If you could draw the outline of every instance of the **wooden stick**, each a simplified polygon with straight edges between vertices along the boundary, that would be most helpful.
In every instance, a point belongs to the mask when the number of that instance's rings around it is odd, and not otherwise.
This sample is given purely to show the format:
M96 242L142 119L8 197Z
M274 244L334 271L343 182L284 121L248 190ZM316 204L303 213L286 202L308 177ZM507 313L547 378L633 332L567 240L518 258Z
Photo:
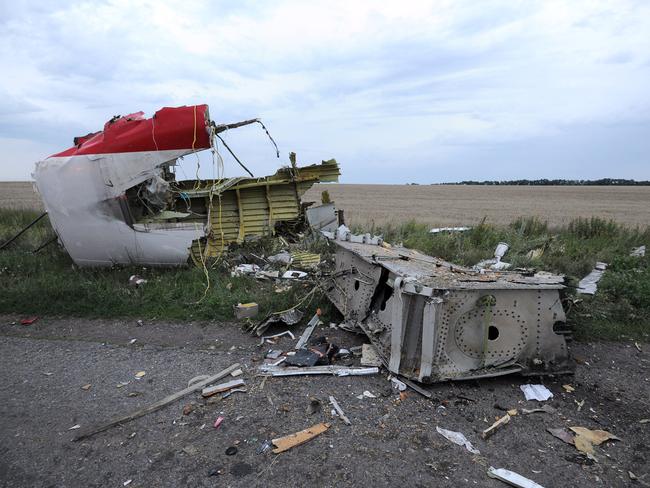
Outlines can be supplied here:
M107 422L86 429L75 437L72 441L78 441L89 437L106 430L114 426L125 423L155 411L193 392L200 390L205 386L226 376L240 367L239 363L235 363L222 371L202 381L196 383L183 390L179 391L135 412L115 418Z

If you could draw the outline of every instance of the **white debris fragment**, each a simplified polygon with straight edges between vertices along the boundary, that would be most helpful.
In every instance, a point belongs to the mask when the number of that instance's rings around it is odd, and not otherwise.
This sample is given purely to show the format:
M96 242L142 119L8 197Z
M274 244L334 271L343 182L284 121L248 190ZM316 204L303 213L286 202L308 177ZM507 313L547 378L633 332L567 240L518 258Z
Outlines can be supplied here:
M260 266L253 264L240 264L233 269L231 273L232 277L255 274L256 272L260 271Z
M453 233L454 232L463 232L467 231L471 229L471 227L441 227L437 228L432 228L429 232L429 233L434 234L445 232Z
M287 270L282 276L283 279L301 279L306 277L309 275L305 272L296 270Z
M647 246L643 245L642 246L633 248L630 254L630 256L637 257L644 257L646 252L646 247Z
M292 260L292 258L289 252L285 250L277 254L270 256L267 257L267 260L272 263L278 263L282 264L287 265L291 264Z
M397 389L401 392L406 390L407 386L405 383L394 377L391 377L392 386Z
M73 426L68 429L69 430L75 430L80 428L81 426L78 424L77 424Z
M132 479L130 479L126 480L124 483L123 481L123 486L127 486L132 483Z
M607 263L601 262L597 262L593 270L578 283L577 293L584 294L594 295L597 290L597 284L602 277L607 267Z
M376 395L372 394L370 391L366 390L362 393L362 394L357 396L358 399L369 398L376 398Z
M512 471L506 470L508 469L490 467L487 472L488 476L499 480L518 488L544 488L543 486Z
M530 400L545 401L553 397L553 393L547 388L543 385L524 384L526 385L520 385L520 389L524 394L526 400Z
M448 430L436 426L437 432L450 441L458 445L463 446L470 452L474 454L480 454L480 451L473 446L462 433Z
M494 258L481 261L474 266L475 269L480 269L505 270L511 267L510 263L503 262L501 261L503 257L509 249L509 245L504 242L500 242L495 249Z

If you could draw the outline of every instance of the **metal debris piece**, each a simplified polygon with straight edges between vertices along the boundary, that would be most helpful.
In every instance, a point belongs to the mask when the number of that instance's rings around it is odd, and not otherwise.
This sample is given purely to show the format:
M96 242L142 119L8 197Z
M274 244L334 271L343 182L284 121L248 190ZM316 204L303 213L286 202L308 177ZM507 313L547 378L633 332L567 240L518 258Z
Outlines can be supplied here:
M131 275L129 279L129 286L136 288L137 288L147 283L147 280L138 275Z
M255 264L238 264L231 272L231 276L234 277L248 275L254 275L260 271L260 267Z
M312 253L304 251L295 251L291 253L292 261L295 266L299 268L306 269L311 269L316 267L320 264L321 258L320 254Z
M302 444L312 439L326 431L331 425L327 423L319 423L305 430L279 438L272 439L272 443L277 447L272 452L276 454L286 451L294 447Z
M524 384L526 385L520 385L520 389L524 394L526 400L530 400L545 401L553 397L553 393L547 388L543 385Z
M227 391L234 388L246 385L243 379L236 379L227 382L212 386L207 387L203 389L201 393L204 398L210 397L210 396Z
M289 330L276 334L268 336L263 336L260 341L259 346L262 346L267 340L274 339L287 335L292 339L296 339L295 338L294 334L290 331L287 331Z
M544 488L543 486L519 474L509 470L501 468L495 469L497 468L490 467L487 472L488 476L491 478L497 479L518 488Z
M329 396L329 399L330 403L336 412L339 418L347 425L351 425L351 423L347 416L344 413L342 409L336 400L333 396Z
M406 384L395 377L391 377L391 381L393 388L397 389L398 391L402 392L406 390L407 386Z
M646 252L646 247L647 246L643 245L638 247L633 248L630 254L630 256L637 257L644 257Z
M305 330L299 339L294 349L299 349L303 348L311 336L315 327L319 324L321 312L320 308L318 308L315 314L309 322Z
M291 280L295 279L299 280L305 278L309 275L305 272L296 270L287 270L287 271L283 273L282 278L285 279L291 279Z
M283 265L287 265L291 264L292 258L289 252L284 250L272 256L268 256L267 259L270 263L278 263Z
M601 262L597 262L593 270L578 283L577 293L584 294L594 295L597 290L597 284L601 279L607 267L607 263Z
M512 373L545 374L567 373L574 370L575 364L569 357L564 335L555 332L566 320L559 293L563 286L564 277L543 273L528 275L512 272L475 271L405 248L355 243L337 238L334 242L337 248L332 283L326 287L327 296L343 315L346 322L359 324L391 373L424 383L496 376ZM339 227L337 234L348 235Z
M471 453L479 455L480 451L473 446L462 433L448 430L436 426L436 431L450 441L458 445L466 448Z
M331 374L335 376L356 376L377 374L380 368L374 367L351 367L331 365L323 366L304 367L294 368L286 368L269 365L260 365L259 370L262 375L273 376L291 376L308 375Z
M108 429L114 426L122 424L155 411L195 391L228 375L241 366L236 363L216 374L185 389L170 395L158 401L132 413L115 418L109 421L92 427L81 433L72 440L76 441L81 440Z
M258 304L253 302L248 303L238 303L234 308L235 313L235 317L239 320L246 318L251 318L258 314L259 308Z
M442 233L446 233L463 232L467 231L471 229L471 227L466 227L460 226L462 227L443 227L433 228L428 232L432 234Z
M379 356L376 350L372 344L362 344L362 354L360 362L362 366L382 366L381 358Z
M501 270L505 270L510 268L510 264L502 261L503 257L509 248L508 244L504 242L500 242L497 246L494 253L494 258L481 261L474 266L474 268L480 270L484 269Z
M507 414L500 418L489 427L482 431L482 439L486 439L492 436L496 431L500 429L509 422L511 418L510 414Z
M297 308L293 308L293 309L282 312L272 314L265 318L265 319L252 329L251 333L254 333L260 336L264 333L269 326L279 324L283 324L290 326L297 324L305 314Z
M549 405L543 405L542 407L538 408L530 409L522 408L522 413L526 415L528 414L537 413L556 413L556 409L552 407Z
M568 444L574 445L574 436L568 432L563 428L547 428L547 430L550 434Z

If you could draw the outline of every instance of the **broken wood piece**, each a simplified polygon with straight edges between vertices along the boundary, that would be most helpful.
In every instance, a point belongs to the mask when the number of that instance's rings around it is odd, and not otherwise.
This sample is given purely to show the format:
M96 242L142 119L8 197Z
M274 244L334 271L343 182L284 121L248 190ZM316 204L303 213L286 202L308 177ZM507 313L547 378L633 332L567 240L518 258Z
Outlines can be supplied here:
M495 422L489 427L482 431L482 438L486 439L488 438L505 425L510 421L511 417L508 413Z
M347 416L344 413L340 406L336 400L333 396L329 396L329 399L330 403L342 421L347 425L351 425L351 423Z
M313 331L320 321L321 310L318 308L315 314L309 322L305 330L299 339L294 349L298 350L299 349L303 348L310 338Z
M356 376L377 374L380 368L374 367L367 368L359 367L351 367L330 365L326 366L300 367L282 367L270 365L262 365L258 368L261 374L275 377L284 376L331 374L337 376Z
M206 379L164 398L137 411L121 416L115 418L109 421L91 427L76 436L72 441L78 441L89 437L117 425L119 425L153 412L181 398L201 389L205 386L221 379L240 367L239 363L235 363L222 371Z
M246 385L243 379L236 379L227 382L212 386L207 387L203 389L201 394L205 398L209 397L218 393L224 392L237 387Z
M312 439L326 431L331 425L327 423L320 423L309 428L280 438L272 439L272 444L276 446L272 453L278 454L294 447L302 444Z

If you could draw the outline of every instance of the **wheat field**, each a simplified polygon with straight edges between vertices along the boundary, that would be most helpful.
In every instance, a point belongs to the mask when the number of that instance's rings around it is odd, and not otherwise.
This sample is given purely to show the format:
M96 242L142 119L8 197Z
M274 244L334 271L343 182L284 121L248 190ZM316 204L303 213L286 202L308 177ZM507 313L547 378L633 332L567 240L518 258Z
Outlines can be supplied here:
M411 219L434 226L474 225L485 217L491 223L506 224L521 216L536 216L548 221L552 225L562 225L575 218L597 216L631 226L650 226L650 187L623 187L517 186L391 185L335 184L319 184L310 189L304 197L305 201L321 201L321 191L327 190L338 208L344 209L346 222L351 225L398 223ZM0 182L0 208L20 208L43 209L42 203L31 182Z

